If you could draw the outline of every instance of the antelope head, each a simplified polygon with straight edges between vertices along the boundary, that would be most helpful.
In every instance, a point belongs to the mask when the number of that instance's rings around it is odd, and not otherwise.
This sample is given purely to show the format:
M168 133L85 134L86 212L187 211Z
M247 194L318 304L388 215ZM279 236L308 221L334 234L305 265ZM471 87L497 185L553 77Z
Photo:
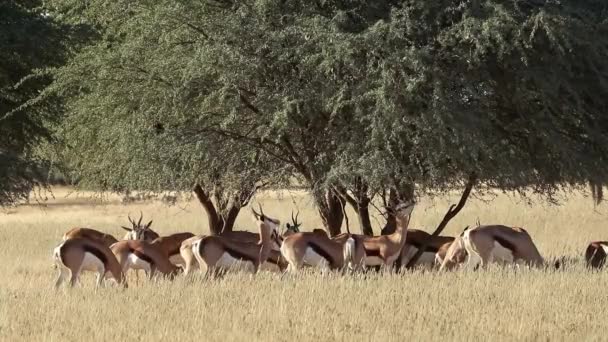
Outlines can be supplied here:
M283 234L283 236L287 236L296 233L300 232L299 226L300 227L302 223L298 221L299 211L296 213L295 218L292 210L291 220L292 218L292 223L286 223L286 230Z
M408 201L399 203L395 208L395 213L398 215L402 217L406 217L410 216L414 208L415 204L414 200L410 200Z
M143 214L144 213L140 212L140 217L138 221L132 220L129 214L128 217L129 221L133 227L129 228L124 226L120 226L124 229L128 231L127 235L125 237L126 240L143 240L150 241L160 236L157 233L150 229L150 227L153 221L152 220L147 223L142 225Z
M282 239L279 233L280 220L274 219L269 217L264 214L261 204L258 204L260 212L256 212L255 209L251 208L254 217L258 224L262 227L266 227L270 232L270 237L278 246L274 247L280 248L282 243Z

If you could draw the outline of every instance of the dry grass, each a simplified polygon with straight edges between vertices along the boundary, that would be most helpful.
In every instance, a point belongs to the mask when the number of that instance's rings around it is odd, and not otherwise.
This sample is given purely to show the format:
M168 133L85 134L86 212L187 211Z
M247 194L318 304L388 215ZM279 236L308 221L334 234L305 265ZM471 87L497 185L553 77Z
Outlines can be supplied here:
M122 236L119 225L126 223L127 212L135 214L142 210L145 217L154 219L154 226L161 233L183 231L206 232L206 220L196 202L181 203L173 208L154 203L123 206L114 197L102 204L75 197L63 198L67 190L61 189L48 207L24 206L0 214L0 292L0 340L125 340L129 339L174 340L390 340L470 340L474 339L529 340L605 340L608 324L601 313L608 304L608 298L603 295L608 278L605 272L589 272L579 263L562 272L494 269L478 272L433 273L413 272L400 275L336 276L323 277L315 273L282 279L276 274L264 273L254 278L246 274L232 274L219 281L204 282L200 279L147 282L135 286L132 278L127 291L114 288L94 289L92 277L83 277L83 287L56 292L51 288L56 275L51 266L50 252L66 229L75 226L90 226ZM538 204L531 206L503 194L488 204L473 200L450 226L447 233L455 233L479 219L482 223L501 223L526 227L545 256L565 255L580 258L587 243L594 239L605 239L605 209L593 210L590 200L577 193L559 207ZM268 214L287 221L294 204L300 208L306 229L317 227L320 223L307 197L301 193L267 194L258 197ZM447 206L454 198L422 201L414 212L411 226L433 228L441 218ZM240 215L237 225L244 228L252 226L250 215ZM351 214L351 228L356 231L356 217Z

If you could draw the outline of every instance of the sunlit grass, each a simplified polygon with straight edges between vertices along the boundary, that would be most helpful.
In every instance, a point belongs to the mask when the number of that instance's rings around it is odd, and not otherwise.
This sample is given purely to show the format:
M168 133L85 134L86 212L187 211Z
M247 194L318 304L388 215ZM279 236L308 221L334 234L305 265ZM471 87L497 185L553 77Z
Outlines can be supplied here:
M268 271L254 277L248 274L229 274L220 280L206 281L197 275L189 279L143 281L137 284L131 275L129 289L109 288L95 289L93 276L83 276L81 287L56 292L51 288L56 276L51 259L52 248L59 242L64 231L74 226L89 226L121 236L125 233L119 227L127 222L126 215L138 216L141 209L145 219L154 219L153 227L162 234L181 231L207 233L206 217L196 202L182 202L171 208L155 202L123 206L112 196L108 202L93 204L83 198L76 200L62 198L67 191L59 189L48 207L22 206L0 214L0 338L4 340L132 340L283 340L455 340L491 339L514 340L603 340L608 324L601 313L608 303L608 297L603 295L608 278L605 272L589 272L580 259L588 241L606 238L605 208L594 210L590 200L579 194L574 195L560 207L538 204L529 206L515 198L501 195L489 204L473 199L447 229L446 233L455 233L479 220L483 223L499 223L526 227L545 257L566 256L578 259L564 271L491 268L487 271L443 273L415 271L397 275L368 273L351 276L321 275L315 272L283 277ZM267 214L287 222L293 208L299 208L305 229L320 227L320 221L308 197L298 192L281 194L267 193L257 198ZM431 230L441 219L446 209L457 197L432 201L423 199L414 211L411 226ZM236 226L246 229L253 227L250 215L243 213ZM352 231L358 231L356 216L351 211L350 222Z

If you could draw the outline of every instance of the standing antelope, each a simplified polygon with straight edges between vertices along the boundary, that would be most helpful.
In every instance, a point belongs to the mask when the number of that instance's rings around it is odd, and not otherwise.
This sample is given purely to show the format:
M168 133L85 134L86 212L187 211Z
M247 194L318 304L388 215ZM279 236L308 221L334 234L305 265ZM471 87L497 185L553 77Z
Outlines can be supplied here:
M250 242L236 241L224 236L205 236L201 239L194 242L192 249L193 253L200 265L207 265L207 276L216 274L217 270L230 268L239 261L246 261L248 266L252 266L253 273L257 273L259 268L270 256L273 245L273 241L278 244L279 236L277 231L280 221L265 216L260 205L260 214L251 209L259 229L260 241L256 243Z
M454 252L463 253L457 249L465 249L469 259L470 266L477 267L480 263L484 267L493 262L510 263L522 263L532 266L540 266L545 264L544 260L526 230L522 228L499 225L487 225L485 226L479 226L464 231L461 236L461 242L453 248Z
M397 204L395 215L397 225L394 233L388 235L374 236L356 235L362 239L365 250L365 267L383 266L390 269L400 255L407 238L408 227L410 219L415 203L412 201ZM344 234L339 234L338 237Z
M596 268L600 268L604 266L607 254L608 254L608 241L596 241L589 244L586 250L585 255L586 262L588 267Z
M402 250L400 258L400 265L405 266L418 251L421 246L428 240L429 242L425 251L421 256L416 263L416 266L423 265L423 266L432 267L436 264L441 264L442 261L448 246L454 241L454 237L444 236L434 236L424 231L416 229L408 229L406 238L406 242Z
M172 263L177 264L185 264L185 260L181 257L180 252L180 248L183 242L188 239L194 237L194 234L187 232L183 233L177 233L167 236L160 237L153 240L151 244L158 247L169 259Z
M55 285L55 289L59 287L70 274L70 287L74 286L82 271L88 271L97 272L97 286L102 286L104 278L108 272L117 282L127 288L127 283L121 268L117 260L112 252L106 245L99 241L81 238L70 238L62 243L54 249L53 254L54 261L59 270L59 275Z
M358 268L364 261L365 257L365 253L362 242L360 237L356 236L341 234L339 238L331 239L324 233L312 232L300 232L291 234L285 238L281 247L281 253L289 264L288 269L289 272L297 272L303 265L307 265L321 268L323 271L341 269L348 266L354 269Z
M152 220L146 224L142 225L141 222L143 218L143 213L140 212L140 217L137 223L128 215L128 218L132 226L131 228L123 226L120 227L128 231L123 240L140 240L151 241L159 237L159 234L149 228L153 222Z
M169 259L159 247L146 241L138 240L124 240L116 243L110 247L122 269L125 274L128 269L143 270L147 273L150 279L154 276L155 272L158 271L164 275L173 278L181 269L171 263Z

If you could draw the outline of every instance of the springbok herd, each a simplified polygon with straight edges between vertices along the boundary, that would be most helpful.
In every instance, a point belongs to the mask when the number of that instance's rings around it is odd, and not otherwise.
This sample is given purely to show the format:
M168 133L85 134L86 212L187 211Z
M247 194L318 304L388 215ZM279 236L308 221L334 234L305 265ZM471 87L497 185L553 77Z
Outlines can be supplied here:
M74 228L65 233L62 242L53 251L54 262L60 273L55 285L56 289L69 277L69 285L73 287L82 271L97 272L97 286L102 286L106 278L112 279L122 286L127 287L125 274L129 269L142 270L151 278L158 272L171 279L181 272L187 274L197 267L206 265L206 276L216 276L240 265L255 273L263 263L273 264L281 272L296 272L304 266L320 268L325 272L329 270L342 270L359 271L371 267L382 267L391 271L395 264L405 265L428 239L427 248L417 262L417 266L449 270L459 266L475 267L488 265L492 262L540 267L547 265L525 229L498 225L481 225L464 231L457 237L440 236L434 237L423 231L408 228L414 202L404 202L395 207L396 229L391 235L369 236L344 233L330 238L323 230L317 229L311 232L300 232L297 217L292 216L292 223L287 223L285 233L279 234L280 221L264 214L261 206L258 212L251 210L259 232L232 231L217 235L195 235L191 233L179 233L161 237L150 228L152 221L142 225L142 216L138 222L129 218L132 227L121 227L129 232L121 242L111 235L89 228ZM608 250L608 242L593 242L586 248L585 257L589 267L598 268L603 266Z

